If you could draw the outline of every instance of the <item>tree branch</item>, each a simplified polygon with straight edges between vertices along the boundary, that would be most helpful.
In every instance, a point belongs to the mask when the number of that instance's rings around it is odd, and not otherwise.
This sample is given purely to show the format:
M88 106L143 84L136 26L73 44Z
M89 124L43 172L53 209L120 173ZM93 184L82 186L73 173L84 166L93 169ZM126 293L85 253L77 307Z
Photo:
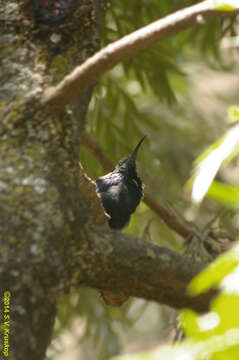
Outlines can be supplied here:
M90 286L105 291L120 293L126 296L133 296L155 301L178 309L186 307L189 307L198 311L206 311L210 301L215 292L206 293L196 297L191 297L187 292L187 287L192 278L202 270L208 264L195 261L192 257L174 252L173 250L150 243L121 232L95 227L91 227L90 231L83 232L81 239L86 236L88 245L87 250L78 260L82 268L82 261L84 258L84 285ZM79 267L77 260L73 260L73 262Z
M219 11L212 8L212 1L206 0L190 7L178 11L152 23L138 30L107 46L88 59L60 82L57 86L47 89L43 95L43 103L51 103L61 108L72 101L76 96L95 81L106 72L122 61L134 55L161 40L171 35L184 30L194 25L199 25L202 21L201 16L203 16L203 20L207 20L217 16L223 16L229 13L236 14L238 10L229 12Z

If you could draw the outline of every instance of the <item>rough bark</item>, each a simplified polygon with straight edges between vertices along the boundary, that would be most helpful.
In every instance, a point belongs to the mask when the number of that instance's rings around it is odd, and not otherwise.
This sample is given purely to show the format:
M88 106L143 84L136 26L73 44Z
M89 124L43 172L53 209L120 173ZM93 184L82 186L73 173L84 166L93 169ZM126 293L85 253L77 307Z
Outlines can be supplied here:
M79 193L78 143L80 126L83 127L84 119L92 89L86 89L78 98L77 108L79 113L76 122L67 109L58 114L55 108L40 105L40 98L44 88L57 83L76 66L100 48L100 21L104 11L102 7L95 9L95 5L103 6L104 2L85 1L82 8L82 1L77 1L75 11L62 22L48 25L36 22L36 9L33 1L16 1L0 0L1 85L0 114L1 118L0 127L0 250L0 319L2 325L5 315L10 315L10 323L4 325L5 336L0 335L1 344L5 352L0 357L8 355L12 359L43 359L50 340L55 317L57 300L60 294L69 289L73 275L67 265L70 261L68 246L77 240L72 234L80 233L81 225L86 223L87 213ZM10 299L9 308L4 307L7 298Z
M160 247L143 240L130 236L126 234L97 227L90 227L81 231L81 239L85 239L87 246L81 253L85 256L75 258L77 268L84 268L84 276L79 278L79 284L83 280L83 284L106 291L118 292L127 296L133 296L155 301L172 307L178 309L189 307L201 312L207 310L209 302L213 295L213 292L196 297L190 296L187 292L187 286L194 276L208 264L201 262L196 262L191 256L183 255L164 247ZM77 274L77 270L73 272Z

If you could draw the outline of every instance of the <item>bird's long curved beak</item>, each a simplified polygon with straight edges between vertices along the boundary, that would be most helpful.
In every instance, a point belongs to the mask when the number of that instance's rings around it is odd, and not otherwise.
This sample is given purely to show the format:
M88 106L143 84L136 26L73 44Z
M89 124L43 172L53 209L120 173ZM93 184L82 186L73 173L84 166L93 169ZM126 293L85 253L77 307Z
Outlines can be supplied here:
M141 145L146 137L146 134L138 143L130 156L129 161L131 162L135 162L137 157L138 151Z

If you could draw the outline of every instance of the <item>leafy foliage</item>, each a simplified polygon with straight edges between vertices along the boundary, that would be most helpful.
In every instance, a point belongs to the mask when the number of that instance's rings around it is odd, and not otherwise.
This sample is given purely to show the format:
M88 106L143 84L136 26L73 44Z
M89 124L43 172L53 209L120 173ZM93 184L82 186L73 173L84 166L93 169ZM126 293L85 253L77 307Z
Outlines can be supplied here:
M225 164L232 160L239 152L239 125L236 125L231 129L220 139L209 148L196 162L196 173L194 177L194 180L192 192L192 197L193 201L198 202L202 200L218 171L221 165ZM237 204L239 199L238 196L238 189L231 189L229 194L229 188L226 189L223 185L216 183L211 188L209 195L213 196L219 200L226 202L228 194L228 200L232 205L232 203Z
M195 162L196 167L194 175L189 182L189 184L193 183L192 188L192 199L196 202L200 202L208 191L208 196L218 201L228 205L238 207L239 201L239 190L237 186L234 187L213 181L220 167L228 165L239 153L239 125L237 124L229 130L223 137L218 140L207 149ZM228 118L230 122L239 122L239 112L238 107L234 106L228 110Z
M194 279L190 286L190 291L197 295L213 286L219 286L221 291L219 295L211 302L210 310L207 314L201 315L196 314L194 311L188 310L183 311L180 316L180 322L186 335L186 340L175 346L160 347L150 352L142 353L138 355L117 357L118 360L142 360L146 359L150 360L155 359L164 360L173 359L183 359L206 360L238 359L239 351L239 317L238 313L239 299L239 287L238 283L239 263L239 245L236 245L233 249L220 257L202 273Z

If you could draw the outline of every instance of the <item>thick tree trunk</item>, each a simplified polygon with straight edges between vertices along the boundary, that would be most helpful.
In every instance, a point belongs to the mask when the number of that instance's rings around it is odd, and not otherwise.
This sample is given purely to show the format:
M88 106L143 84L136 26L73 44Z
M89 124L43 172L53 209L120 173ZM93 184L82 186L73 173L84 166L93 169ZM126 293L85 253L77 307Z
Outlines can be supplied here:
M78 164L79 148L79 131L82 126L92 90L86 90L77 100L77 120L67 112L57 113L57 109L43 107L38 100L46 86L55 84L74 68L100 48L100 23L104 12L103 1L90 2L73 1L74 8L62 9L63 18L54 17L46 1L18 1L0 0L0 48L1 71L0 128L0 275L0 303L1 325L10 316L10 322L4 324L4 335L0 334L2 356L11 356L11 359L43 359L50 340L56 311L57 297L70 287L73 275L67 267L69 261L68 246L74 247L74 235L80 232L82 224L86 222L87 214L80 200L79 191L79 168ZM9 309L3 306L9 298Z

